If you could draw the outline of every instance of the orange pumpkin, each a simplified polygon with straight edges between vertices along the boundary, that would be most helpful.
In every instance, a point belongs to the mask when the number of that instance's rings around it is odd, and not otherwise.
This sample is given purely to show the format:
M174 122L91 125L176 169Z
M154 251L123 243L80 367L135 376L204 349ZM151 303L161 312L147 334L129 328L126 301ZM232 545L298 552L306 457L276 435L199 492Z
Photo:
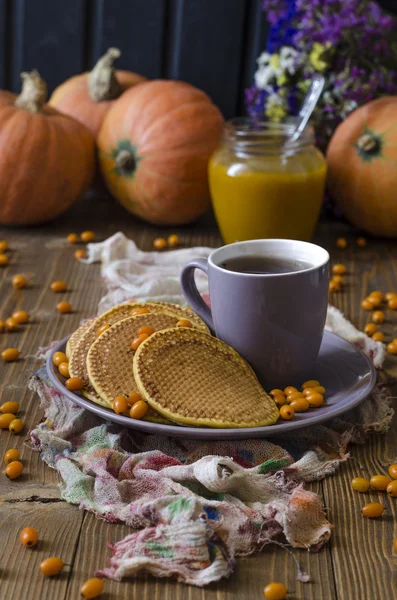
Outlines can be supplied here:
M397 203L396 199L397 181L397 97L384 97L370 102L354 111L336 130L332 138L327 151L328 174L328 187L332 196L340 206L345 216L353 225L373 235L385 237L397 237Z
M47 90L45 82L41 78L36 70L29 73L22 73L22 92L18 97L10 92L0 91L0 223L10 225L25 225L47 221L63 213L88 187L93 177L95 164L95 142L90 132L79 123L45 104Z
M116 102L106 115L97 140L101 170L109 191L132 213L154 224L173 225L191 222L206 211L210 205L207 170L209 157L219 144L223 125L222 114L205 93L186 83L174 81L157 80L143 83L125 92Z
M86 72L68 79L55 89L49 101L50 105L81 122L89 129L96 138L105 115L116 99L126 90L146 80L143 76L128 71L120 70L115 71L113 64L114 60L120 56L120 50L111 47L104 56L100 58L91 72Z

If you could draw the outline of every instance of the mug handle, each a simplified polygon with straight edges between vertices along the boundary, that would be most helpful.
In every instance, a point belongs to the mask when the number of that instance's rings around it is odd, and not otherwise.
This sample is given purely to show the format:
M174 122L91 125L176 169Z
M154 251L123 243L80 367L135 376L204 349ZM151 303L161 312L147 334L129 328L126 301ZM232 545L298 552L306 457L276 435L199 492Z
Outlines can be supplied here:
M194 278L194 273L195 269L199 269L208 275L208 261L205 259L196 259L191 261L183 267L180 278L182 290L185 298L194 311L199 315L210 329L212 331L214 331L214 326L211 311L200 294L196 286Z

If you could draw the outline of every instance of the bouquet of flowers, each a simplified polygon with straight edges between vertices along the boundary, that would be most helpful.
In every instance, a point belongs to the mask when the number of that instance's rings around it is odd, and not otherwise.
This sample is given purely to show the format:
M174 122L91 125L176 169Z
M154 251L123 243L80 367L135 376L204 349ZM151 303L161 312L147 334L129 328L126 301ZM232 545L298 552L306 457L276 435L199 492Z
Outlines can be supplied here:
M266 51L259 56L254 86L246 90L246 104L248 113L253 116L264 115L271 121L280 121L288 116L297 114L314 73L322 73L326 80L324 91L313 116L318 143L324 150L337 125L357 107L377 97L388 94L397 94L396 41L392 35L397 21L384 13L377 3L369 0L263 0L263 8L271 25Z

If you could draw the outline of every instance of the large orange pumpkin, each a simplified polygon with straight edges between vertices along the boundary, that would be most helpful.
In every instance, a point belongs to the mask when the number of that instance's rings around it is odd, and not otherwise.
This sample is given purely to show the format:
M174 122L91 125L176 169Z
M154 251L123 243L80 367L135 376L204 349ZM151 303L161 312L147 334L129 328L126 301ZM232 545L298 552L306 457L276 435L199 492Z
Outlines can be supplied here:
M209 158L219 143L223 125L222 115L206 94L191 85L182 82L157 80L143 83L125 92L107 113L97 140L101 170L109 190L130 212L154 224L176 225L191 222L207 210L210 205L207 170Z
M90 132L79 123L45 104L47 89L45 83L36 71L22 74L22 92L18 97L10 92L0 90L0 223L10 225L25 225L47 221L63 213L88 187L94 174L95 160L95 142Z
M105 115L116 99L126 90L146 80L146 78L133 72L122 70L115 71L113 64L114 60L120 56L120 50L111 47L104 56L100 58L91 72L86 72L68 79L55 89L49 101L50 105L84 124L96 138Z
M347 219L357 227L373 235L387 237L397 237L397 97L384 97L370 102L353 112L335 131L327 152L329 191L342 210Z

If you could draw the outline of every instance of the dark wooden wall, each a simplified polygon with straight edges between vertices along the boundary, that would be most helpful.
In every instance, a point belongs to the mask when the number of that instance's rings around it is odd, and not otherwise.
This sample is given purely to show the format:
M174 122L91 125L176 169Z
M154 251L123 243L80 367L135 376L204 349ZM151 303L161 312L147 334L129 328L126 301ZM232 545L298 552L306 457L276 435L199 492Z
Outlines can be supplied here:
M89 68L108 47L115 46L121 49L122 55L117 64L121 68L130 69L151 78L165 77L185 80L205 90L220 107L226 117L244 113L243 91L252 81L256 58L265 46L267 23L261 7L261 0L0 0L0 88L6 88L16 92L20 90L20 72L36 67L47 81L50 91L66 78Z

